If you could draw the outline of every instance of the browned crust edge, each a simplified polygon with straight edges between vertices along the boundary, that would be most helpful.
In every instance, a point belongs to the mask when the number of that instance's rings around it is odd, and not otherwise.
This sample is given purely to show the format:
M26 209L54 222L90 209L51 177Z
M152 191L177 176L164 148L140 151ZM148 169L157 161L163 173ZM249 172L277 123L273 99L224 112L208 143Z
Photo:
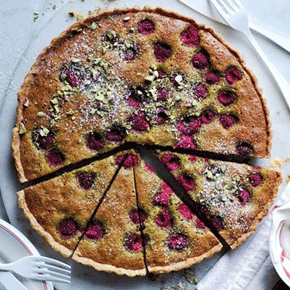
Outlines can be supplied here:
M24 214L27 219L29 219L31 226L42 236L43 236L50 246L55 250L59 252L66 258L72 255L72 251L56 242L52 236L52 235L45 231L43 228L37 221L33 215L30 211L27 205L25 198L25 194L24 190L22 190L17 193L19 204L19 208L20 206L23 210Z
M159 8L153 8L146 6L142 8L138 7L128 8L118 8L105 11L97 15L90 16L82 20L78 21L61 33L58 37L54 38L48 46L44 48L37 58L35 62L26 76L22 85L18 93L18 103L21 96L25 95L25 91L34 78L34 74L37 73L39 64L41 60L51 48L62 41L73 31L77 30L83 26L88 22L95 20L114 14L123 14L131 12L142 12L155 13L193 23L198 27L209 32L218 40L229 49L230 52L237 58L244 70L248 73L257 92L261 100L265 116L267 127L267 146L266 150L267 152L265 157L269 158L272 144L272 134L271 123L269 115L269 110L267 106L266 100L263 96L262 90L258 85L257 77L253 74L252 70L247 67L244 60L238 51L232 48L230 44L224 40L222 36L216 33L215 30L202 24L197 23L194 19L184 16L176 12ZM13 152L13 157L14 157L19 176L20 182L24 182L27 181L21 161L20 154L20 138L17 126L22 118L22 109L18 104L17 111L16 126L13 132L12 146Z
M219 244L215 246L205 253L199 256L194 258L190 258L184 261L176 263L166 266L160 266L150 267L149 265L148 269L150 273L159 274L164 273L168 273L172 271L177 271L182 269L191 267L194 264L200 263L203 260L210 257L221 250L222 246L219 242Z
M98 271L104 271L110 273L114 273L121 276L124 275L129 276L127 277L141 276L145 276L146 274L146 270L145 268L141 270L131 270L122 268L118 268L114 266L111 265L98 263L89 258L81 257L75 254L72 257L72 259L76 262L78 262L84 264L84 265L92 267Z
M247 240L249 236L253 234L256 230L258 226L264 217L266 217L269 211L269 209L273 203L275 198L277 195L278 189L280 185L282 182L282 174L279 172L277 172L275 182L272 188L272 190L273 198L264 206L264 210L259 213L256 218L251 227L250 231L248 232L238 239L230 246L232 248L230 249L235 249L238 247Z

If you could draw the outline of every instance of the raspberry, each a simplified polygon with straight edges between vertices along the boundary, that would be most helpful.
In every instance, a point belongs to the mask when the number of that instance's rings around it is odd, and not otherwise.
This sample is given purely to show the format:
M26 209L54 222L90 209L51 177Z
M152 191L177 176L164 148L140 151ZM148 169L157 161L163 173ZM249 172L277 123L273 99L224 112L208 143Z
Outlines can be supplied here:
M78 174L77 178L80 185L83 189L87 190L91 188L93 186L95 178L95 174L93 173L81 173L79 174Z
M193 191L195 187L194 182L192 177L186 174L183 174L178 177L178 181L179 181L186 191Z
M253 149L252 145L246 142L240 142L237 146L236 148L237 152L238 155L243 156L247 156L251 154L252 154L253 150Z
M175 232L173 232L169 237L167 243L168 247L170 250L174 250L180 252L184 250L188 245L188 241L186 236L183 234Z
M196 149L196 146L193 141L191 137L187 136L180 135L180 140L175 144L175 148L181 148L188 149L192 149L192 150Z
M202 124L207 124L211 123L215 115L213 111L209 109L204 111L203 111L200 117L200 120Z
M218 101L225 106L227 106L231 104L235 101L235 95L234 93L230 91L224 90L225 91L220 91L218 95Z
M187 219L191 219L195 216L194 215L187 206L183 203L181 203L178 208L181 215L185 217Z
M135 60L138 56L138 51L137 47L133 46L134 47L131 47L126 50L125 49L124 56L125 60L127 61L131 61Z
M138 163L139 159L137 155L129 154L123 164L123 166L125 169L129 169L134 167ZM115 161L116 165L120 165L123 160L123 159L125 156L125 154L117 156Z
M237 193L237 196L240 202L241 206L242 206L249 202L251 198L250 192L246 189L244 188L240 188Z
M35 144L40 148L46 150L50 147L53 142L54 136L55 135L51 132L47 133L49 134L45 136L41 136L40 133L40 129L36 129L33 133L32 135L32 139Z
M172 51L169 45L164 43L159 43L161 42L154 44L154 53L156 58L158 62L163 62L168 58L169 58L172 52Z
M95 241L97 241L101 239L105 234L105 231L103 227L100 223L96 223L92 225L87 229L87 230L84 235L86 238L91 239Z
M157 100L160 101L166 101L169 94L168 90L165 88L160 88L159 90L158 88L157 95Z
M242 72L237 69L238 68L230 67L232 68L228 68L225 72L225 77L228 83L231 84L235 83L236 81L241 80L243 76Z
M131 123L132 127L133 130L138 132L142 132L146 131L150 128L149 124L146 120L145 114L142 112L140 111L136 114L131 116L128 120Z
M155 220L156 224L161 228L165 228L172 227L173 225L173 219L171 215L168 211L164 210L162 211L161 211Z
M164 76L166 76L164 71L161 69L159 68L157 69L158 75L157 79L162 79L166 77Z
M125 243L124 246L125 246L127 250L134 252L138 252L142 247L142 238L141 234L129 233L125 239Z
M197 218L195 222L195 226L200 229L205 229L205 225L200 221L201 220Z
M178 124L178 128L179 132L183 135L191 136L199 131L199 129L201 126L201 122L199 118L193 117L186 117L183 122L179 121Z
M220 122L225 129L227 129L235 125L237 121L237 119L234 115L226 113L225 114L221 114L219 119L220 121Z
M128 104L130 106L137 109L138 108L139 108L142 103L146 101L147 98L146 93L145 93L143 88L142 87L138 87L135 89L130 89L129 95L128 96L126 100L126 101Z
M145 210L140 209L140 212L139 211L138 213L138 209L136 209L132 211L129 216L130 216L130 218L134 224L137 224L144 223L145 219L146 219L146 215L144 211ZM139 213L140 213L140 220L139 217Z
M216 74L212 72L208 73L205 76L205 82L210 85L211 85L215 84L219 82L219 76Z
M101 135L97 132L90 132L87 137L87 144L86 142L87 147L91 150L99 151L100 150L104 147L105 143L103 140Z
M109 131L106 135L106 139L112 142L120 142L125 138L126 134L126 128L125 128L122 126L117 124L113 124L109 130Z
M140 21L137 26L137 28L138 32L144 35L148 35L154 32L155 29L154 24L151 20L145 19L141 21Z
M144 164L146 169L150 172L154 172L154 170L149 164L145 162Z
M191 26L186 29L186 30L181 33L181 41L185 44L189 46L195 46L199 45L200 39L198 31L194 26Z
M166 153L162 156L161 160L166 166L170 171L174 171L178 169L180 165L180 160L177 156L172 153Z
M205 99L207 95L207 91L206 87L202 84L197 84L194 89L194 94L197 99Z
M159 125L163 125L169 117L168 116L166 113L164 108L157 108L156 113L157 111L157 116L155 116L155 122Z
M166 195L174 193L173 192L173 191L169 185L167 185L164 181L162 184L162 192L160 192L166 194Z
M249 179L251 184L252 184L253 187L256 187L261 184L263 180L262 176L258 173L253 173L249 175Z
M78 71L77 73L77 70L70 68L71 69L66 69L61 72L60 78L63 79L63 78L67 80L67 81L71 87L79 87L81 83L83 80L83 75L82 77Z
M204 53L200 52L196 54L195 54L192 59L192 61L193 67L199 70L202 70L209 66L209 62L207 57L206 57Z
M70 218L59 223L56 229L58 233L62 236L62 238L66 239L71 238L77 233L77 227L76 223L72 220Z
M154 196L153 201L153 205L156 206L168 206L169 203L168 194L167 194L163 192L164 193L160 193Z
M189 158L189 160L193 163L195 163L197 159L198 158L194 155L190 155Z
M215 228L218 232L220 231L224 228L223 221L222 217L218 216L214 217L213 217L210 219L211 223Z
M65 157L63 153L61 153L59 149L55 148L52 148L48 150L46 154L46 161L53 166L58 166L65 162Z

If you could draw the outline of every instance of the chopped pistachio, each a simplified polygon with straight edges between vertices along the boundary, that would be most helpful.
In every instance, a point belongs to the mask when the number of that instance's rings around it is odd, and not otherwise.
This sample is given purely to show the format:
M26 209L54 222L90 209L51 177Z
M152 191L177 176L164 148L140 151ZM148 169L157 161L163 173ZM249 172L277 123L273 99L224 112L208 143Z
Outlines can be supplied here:
M124 17L123 21L125 21L125 22L131 19L130 18L129 16L126 17Z
M183 80L182 75L178 75L175 77L175 80L179 85L182 81Z
M80 59L78 58L74 58L74 56L71 60L72 63L79 63L80 61Z
M112 40L116 37L116 35L115 31L107 31L106 34L109 39Z
M34 21L36 21L39 17L39 13L40 12L36 11L34 13Z
M88 27L92 29L94 30L97 28L97 24L94 22L92 22L91 26Z
M57 105L58 103L58 99L57 98L53 98L51 101L51 102L53 105Z
M26 129L25 125L21 122L20 121L19 128L19 134L21 134L21 135L25 134L27 130Z
M37 117L41 118L42 117L44 116L44 112L40 111L37 113Z
M154 75L150 75L146 77L145 76L145 80L150 81L150 82L154 81L155 77Z
M41 126L40 131L40 135L43 137L48 135L49 133L49 129L45 128L47 127Z
M28 107L29 105L29 99L27 98L25 98L23 105L24 107Z

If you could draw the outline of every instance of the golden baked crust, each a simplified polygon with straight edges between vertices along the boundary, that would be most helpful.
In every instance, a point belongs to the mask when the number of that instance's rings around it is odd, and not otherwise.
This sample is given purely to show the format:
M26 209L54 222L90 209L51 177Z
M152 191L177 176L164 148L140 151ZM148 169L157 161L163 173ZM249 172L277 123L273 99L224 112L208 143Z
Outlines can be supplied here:
M129 167L126 162L122 169L121 169L95 215L93 225L89 227L87 234L94 225L102 225L103 232L94 239L90 238L85 235L84 239L80 242L72 258L76 261L92 267L99 271L113 272L119 275L126 275L131 277L137 275L144 276L146 273L143 254L143 246L138 214L133 171L131 166ZM133 240L135 236L137 242ZM134 243L138 243L136 247Z
M13 132L13 153L21 182L31 180L54 171L61 167L112 149L125 141L135 142L141 144L156 144L192 148L226 154L237 154L237 147L241 143L250 149L238 153L258 157L268 157L270 152L270 125L267 108L254 76L245 65L239 54L211 29L197 23L192 19L158 8L132 8L105 12L76 23L51 42L49 46L42 52L26 77L18 95L19 105L17 111L16 128ZM143 104L147 115L142 131L130 130L134 126L136 109L127 103L134 93L140 91L139 98L145 97L153 100ZM187 127L188 117L201 118L209 110L215 113L210 122L204 118L197 131L188 135L177 125L181 122ZM199 44L192 46L184 45L180 36L191 25L199 30ZM205 99L197 97L197 87L204 82L205 74L215 72L220 77L217 84L206 84L207 95ZM160 62L154 53L155 45L160 43L169 45L172 53L167 60ZM203 69L194 69L192 62L193 56L200 52L206 56L210 65ZM146 18L154 23L154 33L144 35L137 30L138 23ZM156 100L156 92L161 84L172 94L171 99L160 105ZM236 99L233 104L223 105L217 101L217 96L222 91L234 93ZM221 114L232 114L238 121L238 125L225 129L220 123ZM234 67L243 77L231 84L225 78L225 70ZM94 132L100 135L104 144L95 146L93 150L88 147L88 136ZM108 139L107 134L112 131L113 122L122 127L124 136L116 141L116 137ZM157 81L156 72L158 68L163 70L166 76L163 80ZM137 53L136 59L128 60L125 48ZM102 111L106 105L106 100L111 100L112 94L114 98L108 113ZM39 141L48 134L51 142ZM70 86L73 79L76 84L83 81L82 85ZM67 77L77 70L77 82L75 76ZM96 88L102 95L94 96ZM117 40L113 43L111 38L116 36ZM96 102L103 108L95 108ZM136 118L143 118L141 112ZM91 75L91 79L86 79L86 75ZM192 143L188 144L188 137Z
M176 165L172 173L181 183L187 190L192 199L196 202L200 209L206 216L210 217L212 223L232 249L236 248L248 238L254 231L263 218L267 215L269 208L272 204L282 181L281 173L273 170L249 166L249 165L218 161L168 152L159 153L159 158L169 166L172 159Z
M145 255L146 263L149 272L154 274L163 273L179 270L200 262L204 259L209 257L221 250L222 246L216 237L199 221L179 199L163 181L159 179L155 173L150 171L143 160L135 167L134 166L139 206L145 213L146 218L144 221L144 232L146 244L145 247ZM174 245L173 238L177 239L180 237L185 244L178 248L178 242Z
M71 255L81 234L81 231L86 225L104 191L115 173L116 167L113 157L97 161L85 167L60 176L27 188L18 193L19 205L23 210L25 215L30 221L31 225L39 234L43 236L52 247L63 255L67 257ZM72 227L72 235L63 236L62 231L61 226L65 234L65 227Z

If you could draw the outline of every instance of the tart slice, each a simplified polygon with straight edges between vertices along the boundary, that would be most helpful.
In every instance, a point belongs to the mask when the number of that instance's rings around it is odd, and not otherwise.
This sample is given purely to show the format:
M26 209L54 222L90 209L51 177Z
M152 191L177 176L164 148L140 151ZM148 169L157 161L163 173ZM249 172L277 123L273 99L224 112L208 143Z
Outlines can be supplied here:
M109 184L118 166L116 165L113 156L93 163L80 169L70 172L27 188L18 193L19 205L23 210L25 216L29 219L32 226L39 234L43 236L52 247L63 255L67 257L71 255L81 234L94 210L103 193Z
M99 271L113 272L119 275L135 276L138 275L144 276L146 273L143 254L143 242L140 230L139 212L137 206L137 201L134 183L134 177L132 168L138 161L138 156L131 154L126 160L123 166L96 212L93 221L89 226L72 257L76 261L93 267ZM122 154L114 158L118 164L123 159L124 155Z
M134 168L139 205L142 216L143 230L146 243L145 248L145 254L146 264L150 273L164 273L185 268L197 263L221 250L222 246L218 240L204 225L172 191L170 187L159 178L143 160Z
M230 162L217 161L199 157L169 152L163 152L158 155L160 159L167 167L188 193L195 202L198 209L202 214L210 220L212 224L232 249L236 248L246 240L249 235L253 233L260 222L267 214L270 206L271 206L276 195L280 184L282 182L281 173L274 170Z

